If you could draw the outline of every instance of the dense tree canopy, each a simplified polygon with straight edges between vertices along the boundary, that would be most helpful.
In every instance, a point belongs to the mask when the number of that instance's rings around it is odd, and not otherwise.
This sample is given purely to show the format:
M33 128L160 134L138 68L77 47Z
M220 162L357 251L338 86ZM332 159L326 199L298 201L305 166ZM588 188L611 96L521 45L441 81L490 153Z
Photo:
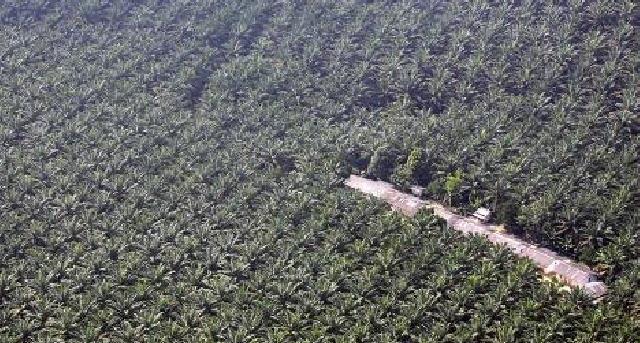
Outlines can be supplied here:
M629 342L640 337L640 169L640 73L640 8L633 0L511 1L360 1L233 1L95 0L73 1L32 0L0 4L0 342L217 342L458 342L462 341ZM362 173L399 184L424 186L428 197L450 203L462 212L488 206L509 231L575 258L600 271L612 291L596 306L580 292L569 293L540 278L532 264L476 237L461 237L425 212L416 219L403 219L382 205L344 189L341 182L348 173Z

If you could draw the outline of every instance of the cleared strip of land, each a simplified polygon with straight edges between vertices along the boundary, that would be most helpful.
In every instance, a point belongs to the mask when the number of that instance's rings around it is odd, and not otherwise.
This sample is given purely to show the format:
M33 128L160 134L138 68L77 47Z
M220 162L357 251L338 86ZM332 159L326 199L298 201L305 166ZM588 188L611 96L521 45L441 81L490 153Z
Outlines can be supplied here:
M547 274L555 276L572 287L580 288L587 294L594 298L601 298L607 291L606 285L602 282L597 280L597 274L586 266L559 255L550 250L530 244L512 235L501 232L499 226L484 223L475 218L458 215L451 210L438 203L421 199L415 196L396 190L392 184L382 181L374 181L352 174L346 181L344 185L383 200L389 204L396 210L411 217L417 214L420 209L425 208L431 209L435 215L445 220L451 228L467 234L475 234L483 236L493 243L504 245L517 255L528 258Z

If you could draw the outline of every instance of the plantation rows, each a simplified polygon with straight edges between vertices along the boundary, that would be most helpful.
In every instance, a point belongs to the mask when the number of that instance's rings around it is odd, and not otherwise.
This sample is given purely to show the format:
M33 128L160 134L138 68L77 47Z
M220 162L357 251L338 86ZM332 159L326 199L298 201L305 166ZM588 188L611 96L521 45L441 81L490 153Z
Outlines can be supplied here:
M638 11L633 2L523 2L513 5L479 1L362 2L244 1L86 1L82 3L32 1L0 8L0 127L0 342L149 341L292 342L343 341L445 341L630 342L640 335L638 228ZM574 256L602 271L612 292L596 306L579 292L570 294L539 278L533 265L477 238L463 238L424 212L415 221L401 218L383 206L342 189L343 176L359 171L404 185L421 183L431 196L465 210L490 205L509 229L533 241Z

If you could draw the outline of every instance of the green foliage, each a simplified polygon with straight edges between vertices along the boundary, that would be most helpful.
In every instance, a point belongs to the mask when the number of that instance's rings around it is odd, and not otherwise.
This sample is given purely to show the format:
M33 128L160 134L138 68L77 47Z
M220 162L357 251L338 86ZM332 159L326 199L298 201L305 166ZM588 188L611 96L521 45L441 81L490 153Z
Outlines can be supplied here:
M462 184L463 178L462 172L460 170L456 170L456 171L450 174L446 177L446 180L444 185L446 190L449 195L450 196L459 190Z
M463 182L463 173L459 170L455 170L457 171L453 172L446 176L444 183L444 190L446 191L448 198L449 206L453 205L453 197L459 193Z
M376 148L374 152L368 165L366 170L366 174L371 177L375 178L384 179L389 179L394 171L396 167L399 158L397 149L391 147L387 145Z
M633 1L314 1L60 1L28 0L0 5L0 342L314 342L451 341L632 342L638 335L639 182L638 9ZM532 241L570 254L603 271L612 294L596 306L579 294L570 296L539 280L532 265L475 237L461 237L424 212L416 219L401 218L381 205L344 190L340 178L361 171L397 183L428 185L430 196L466 209L479 204L490 207Z
M415 147L409 153L404 163L398 165L391 176L391 180L398 185L407 186L416 184L421 185L425 185L429 182L430 176L429 165L423 149Z

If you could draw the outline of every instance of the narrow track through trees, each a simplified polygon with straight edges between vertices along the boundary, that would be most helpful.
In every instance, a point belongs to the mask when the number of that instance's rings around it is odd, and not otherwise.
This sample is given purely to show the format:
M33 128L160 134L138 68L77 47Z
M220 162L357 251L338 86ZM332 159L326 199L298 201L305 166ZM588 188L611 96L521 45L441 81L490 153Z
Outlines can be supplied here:
M569 285L583 290L588 295L597 299L602 297L607 291L606 285L602 282L597 280L597 274L586 266L559 255L550 250L530 244L512 235L501 232L500 227L495 225L486 224L475 218L462 216L455 213L441 204L431 201L423 200L415 196L396 190L392 184L384 181L374 181L352 174L346 181L344 185L383 200L389 204L396 210L408 216L413 217L423 208L431 209L435 215L445 220L451 228L467 234L474 234L483 236L494 244L503 244L516 255L530 259L546 274L555 276Z

